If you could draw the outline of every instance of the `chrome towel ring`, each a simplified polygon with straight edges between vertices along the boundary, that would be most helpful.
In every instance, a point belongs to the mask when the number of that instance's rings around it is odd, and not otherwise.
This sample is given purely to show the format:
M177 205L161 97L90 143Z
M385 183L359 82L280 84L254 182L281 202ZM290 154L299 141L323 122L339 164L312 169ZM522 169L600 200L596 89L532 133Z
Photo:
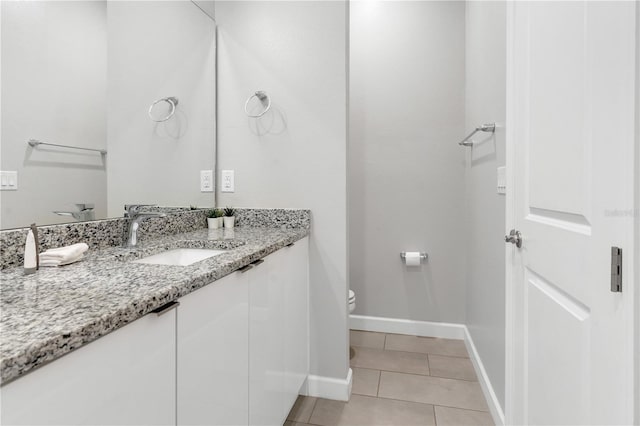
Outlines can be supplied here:
M245 107L244 108L246 113L248 117L253 118L257 118L261 117L268 112L271 106L271 101L268 95L263 91L257 91L249 97L245 103ZM253 98L257 98L263 105L266 99L267 104L264 110L259 113L254 115L249 112L248 107L250 102Z
M178 103L178 99L175 97L165 97L167 98L162 98L152 103L149 109L148 114L152 121L157 122L163 122L168 120L174 115L176 110L176 106ZM161 102L166 102L170 105L171 109L169 113L165 116L159 119L154 117L152 114L152 111L155 105Z

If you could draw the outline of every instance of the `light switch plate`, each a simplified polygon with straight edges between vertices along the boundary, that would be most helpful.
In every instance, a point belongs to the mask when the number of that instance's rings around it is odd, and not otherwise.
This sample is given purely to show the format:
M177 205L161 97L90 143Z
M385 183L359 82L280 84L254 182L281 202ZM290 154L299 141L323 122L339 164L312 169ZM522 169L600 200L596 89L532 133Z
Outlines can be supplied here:
M234 170L222 170L221 175L221 192L235 192L234 174Z
M4 191L11 190L18 190L18 180L17 171L0 171L0 190Z
M497 193L500 194L506 194L506 166L502 166L497 168Z
M213 175L213 170L200 170L200 192L214 192Z

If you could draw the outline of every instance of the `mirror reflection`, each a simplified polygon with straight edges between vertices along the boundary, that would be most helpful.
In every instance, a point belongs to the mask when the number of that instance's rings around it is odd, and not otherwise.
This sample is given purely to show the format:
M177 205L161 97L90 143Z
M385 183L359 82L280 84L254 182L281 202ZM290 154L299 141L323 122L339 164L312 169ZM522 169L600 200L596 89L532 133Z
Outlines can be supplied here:
M215 170L215 21L194 3L189 1L5 1L1 1L1 82L2 94L0 154L1 185L0 200L0 229L23 227L35 222L39 225L120 217L126 204L155 204L168 207L211 206L215 204L214 192L200 192L200 170Z

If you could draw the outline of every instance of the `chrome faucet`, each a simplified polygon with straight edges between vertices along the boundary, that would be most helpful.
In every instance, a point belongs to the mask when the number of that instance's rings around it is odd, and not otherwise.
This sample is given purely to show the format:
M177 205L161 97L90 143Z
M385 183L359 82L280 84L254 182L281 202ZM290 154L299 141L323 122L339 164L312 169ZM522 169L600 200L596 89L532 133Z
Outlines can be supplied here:
M129 204L131 205L125 205L125 210L124 217L130 220L129 224L128 239L127 237L126 247L136 247L137 243L137 232L142 221L149 218L158 217L165 217L166 213L150 212L145 212L141 211L142 208L156 206L153 205Z
M87 221L94 220L95 218L94 210L95 206L94 204L84 203L75 204L79 211L69 212L71 211L53 211L54 214L62 216L70 216L79 221Z

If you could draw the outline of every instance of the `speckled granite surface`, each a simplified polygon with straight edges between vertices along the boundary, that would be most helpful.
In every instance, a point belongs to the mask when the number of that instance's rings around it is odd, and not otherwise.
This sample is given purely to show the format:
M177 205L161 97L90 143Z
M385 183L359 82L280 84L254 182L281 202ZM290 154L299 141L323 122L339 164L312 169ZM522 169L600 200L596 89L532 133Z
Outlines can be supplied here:
M121 218L86 222L75 222L66 224L42 226L38 227L40 246L40 251L81 242L85 242L93 249L123 245L128 227L128 219ZM137 238L141 243L150 236L165 235L188 232L206 227L206 213L208 209L190 210L186 208L170 207L149 207L144 211L159 211L166 212L168 216L161 218L151 218L142 222ZM291 228L301 228L310 229L311 211L302 209L244 209L236 209L236 226ZM0 269L18 266L23 264L24 245L27 233L27 228L0 231Z
M38 226L38 232L40 247L40 251L81 242L87 243L91 249L122 245L126 237L128 226L128 219L122 218L110 219L86 222L78 222L56 225ZM190 210L178 211L171 207L171 213L162 218L151 218L142 222L138 234L140 242L149 236L168 235L183 232L187 232L206 227L206 210ZM0 269L22 265L25 241L28 228L0 231Z
M86 258L78 263L58 268L43 268L34 275L24 276L21 267L0 270L0 379L3 384L92 341L136 319L161 306L208 284L309 234L309 227L249 227L245 225L232 229L209 230L205 228L185 233L148 238L137 248L106 247L90 250ZM174 248L202 248L227 249L226 253L186 266L169 266L132 263L129 261Z
M294 209L249 209L237 208L235 214L237 226L267 227L304 228L309 229L311 221L311 214L310 210Z

